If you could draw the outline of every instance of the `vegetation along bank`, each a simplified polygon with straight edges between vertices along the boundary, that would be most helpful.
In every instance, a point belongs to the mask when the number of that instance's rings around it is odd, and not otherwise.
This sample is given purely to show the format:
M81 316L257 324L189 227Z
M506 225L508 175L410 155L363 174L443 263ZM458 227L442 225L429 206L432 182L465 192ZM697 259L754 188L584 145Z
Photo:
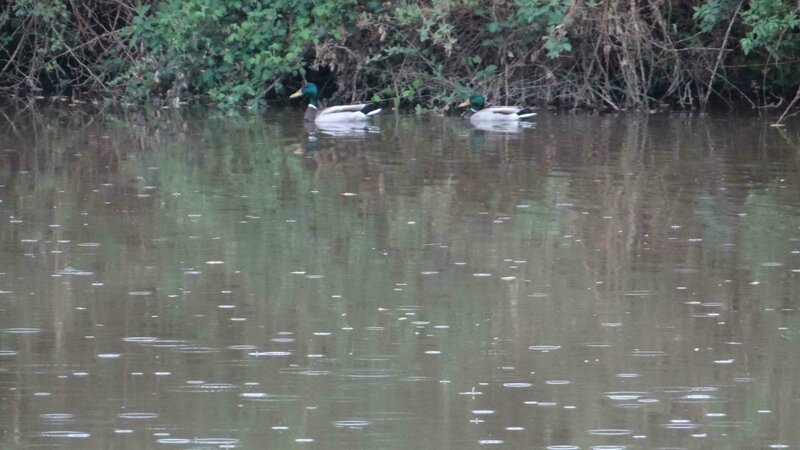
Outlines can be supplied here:
M800 92L800 24L797 1L763 0L607 0L153 0L0 0L0 94L25 98L65 95L75 98L106 98L131 103L165 100L204 99L221 107L256 106L282 101L306 79L323 87L322 97L337 101L372 100L407 109L445 109L477 90L499 103L532 104L614 111L725 106L784 111Z

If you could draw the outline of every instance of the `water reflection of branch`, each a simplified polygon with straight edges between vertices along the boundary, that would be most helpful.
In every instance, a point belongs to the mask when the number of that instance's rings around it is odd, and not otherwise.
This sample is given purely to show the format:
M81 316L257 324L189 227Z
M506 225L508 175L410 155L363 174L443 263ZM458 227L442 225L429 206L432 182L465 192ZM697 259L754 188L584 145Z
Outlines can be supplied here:
M8 116L4 111L0 110L0 113L7 122L13 132L20 138L22 137L19 133L15 124L15 121L8 117Z
M121 172L121 162L130 154L162 148L160 129L170 130L170 135L180 139L185 128L186 121L177 116L161 118L159 114L148 114L146 110L121 110L100 105L83 104L70 107L61 107L44 110L35 110L19 107L1 110L0 114L9 125L0 130L0 141L4 142L6 149L4 168L12 175L24 170L36 181L32 187L47 184L40 181L45 177L69 170L77 172L79 178L88 179L87 169L91 174L102 174L106 177Z
M792 138L784 127L772 127L774 131L776 131L781 138L782 138L785 143L792 147L800 148L800 143L796 140Z
M365 159L369 149L369 145L363 142L346 140L345 141L335 140L313 141L295 149L295 154L302 155L305 161L311 163L315 169L321 169L334 166L344 162L359 159Z

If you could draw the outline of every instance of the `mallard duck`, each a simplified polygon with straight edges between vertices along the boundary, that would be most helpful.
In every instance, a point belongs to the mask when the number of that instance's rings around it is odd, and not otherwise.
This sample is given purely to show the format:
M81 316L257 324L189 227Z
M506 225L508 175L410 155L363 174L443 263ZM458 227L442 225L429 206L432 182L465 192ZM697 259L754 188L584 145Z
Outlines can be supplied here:
M485 108L485 98L480 94L473 94L469 99L458 105L458 107L465 107L469 106L468 110L464 112L463 116L473 122L515 121L529 117L536 116L536 112L531 112L523 107L511 106L494 106Z
M308 83L296 92L290 95L290 99L306 95L309 99L309 104L304 115L304 120L317 123L326 122L347 122L362 121L380 112L380 108L371 110L371 105L367 104L357 104L334 106L319 110L318 99L318 87L313 83Z

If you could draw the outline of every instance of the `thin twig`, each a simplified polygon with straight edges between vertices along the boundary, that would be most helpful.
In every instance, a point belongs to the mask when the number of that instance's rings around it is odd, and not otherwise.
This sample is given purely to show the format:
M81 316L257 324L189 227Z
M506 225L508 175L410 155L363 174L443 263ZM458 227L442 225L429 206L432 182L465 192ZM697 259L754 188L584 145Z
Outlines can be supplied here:
M740 0L738 5L732 16L723 39L722 45L719 52L708 83L708 88L700 107L704 109L707 104L712 91L712 88L717 71L722 61L727 43L736 18L738 15L744 0Z
M772 125L775 126L780 126L782 121L783 121L789 111L800 98L800 86L798 86L798 90L792 101L789 104L777 121Z

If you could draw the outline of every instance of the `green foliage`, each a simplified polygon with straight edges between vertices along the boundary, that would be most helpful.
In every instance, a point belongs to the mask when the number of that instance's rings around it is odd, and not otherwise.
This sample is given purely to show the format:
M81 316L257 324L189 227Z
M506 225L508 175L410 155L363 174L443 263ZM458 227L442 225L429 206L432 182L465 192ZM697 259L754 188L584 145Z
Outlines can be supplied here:
M357 2L353 0L323 2L282 0L265 3L259 0L240 0L229 2L221 2L214 0L164 0L154 8L146 6L140 8L129 30L131 45L142 50L145 56L132 68L127 77L134 79L150 79L155 71L167 67L185 74L192 92L206 95L224 108L246 103L257 105L267 87L273 84L278 90L282 88L282 78L303 74L308 63L305 54L325 36L330 39L341 38L356 18ZM132 85L131 95L141 98L149 93L140 86Z
M796 33L800 28L800 20L798 16L796 3L793 8L790 2L779 0L757 0L749 3L749 8L742 13L743 21L750 29L740 43L743 51L747 54L758 48L764 48L777 58L787 57L797 49L800 38Z
M576 2L572 0L268 0L94 0L63 2L15 0L0 15L0 91L33 94L79 90L116 95L140 104L156 97L176 101L187 92L228 109L244 105L256 110L268 99L285 99L285 84L295 89L306 77L327 87L324 97L333 101L379 99L410 110L418 107L443 109L469 92L484 91L490 103L498 101L555 103L575 107L649 109L653 103L673 102L693 106L712 91L724 100L733 96L788 96L796 90L800 67L794 59L800 50L800 21L797 3L775 0L705 0L698 3L645 1L632 3L620 0Z
M544 42L544 47L549 58L557 58L563 54L567 54L572 50L572 46L568 38L562 33L557 33L558 28L572 24L572 20L565 20L568 9L572 2L556 0L532 1L517 0L518 9L516 13L517 22L513 26L524 25L529 31L533 31L541 35Z
M87 0L80 2L71 2L28 0L15 0L4 2L7 7L0 7L0 91L7 91L15 95L25 94L38 96L44 93L61 92L68 89L75 91L88 90L103 92L108 81L124 66L122 41L117 33L122 26L128 23L132 15L131 0Z
M694 10L693 19L697 21L701 31L705 33L709 32L719 23L728 20L739 2L738 0L707 0L706 2L693 8Z
M43 2L32 0L19 0L11 4L11 8L2 15L2 28L8 28L10 32L2 34L3 48L18 46L28 50L20 55L20 70L18 76L26 78L26 82L31 85L36 85L38 78L44 74L55 74L59 69L52 56L64 50L67 44L74 39L70 34L66 5L62 2ZM28 35L37 37L36 46L27 39ZM26 74L23 67L31 69Z
M534 1L518 0L515 2L517 6L516 17L519 23L531 27L531 30L541 32L548 27L554 27L562 23L565 17L568 7L574 2L561 0L546 0Z
M551 58L556 58L560 56L565 53L569 53L572 49L571 43L569 41L566 37L562 35L555 36L549 37L545 39L545 48L547 51L547 56Z

